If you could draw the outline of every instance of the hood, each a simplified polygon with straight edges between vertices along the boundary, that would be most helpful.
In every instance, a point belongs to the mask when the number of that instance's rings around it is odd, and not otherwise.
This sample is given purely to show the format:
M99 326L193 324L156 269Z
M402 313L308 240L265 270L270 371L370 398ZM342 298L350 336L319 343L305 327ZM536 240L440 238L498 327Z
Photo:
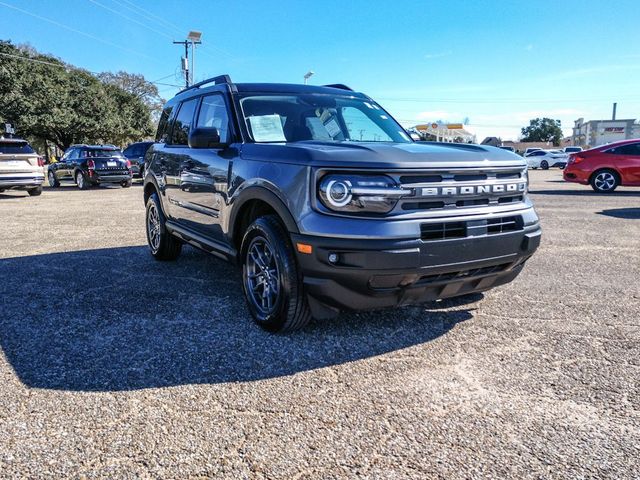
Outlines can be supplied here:
M336 143L306 141L290 143L266 144L253 143L242 145L242 157L251 160L300 164L323 167L385 168L389 169L402 168L420 169L429 168L462 168L467 167L526 166L525 160L518 155L503 149L482 145L426 142L402 143L362 142Z

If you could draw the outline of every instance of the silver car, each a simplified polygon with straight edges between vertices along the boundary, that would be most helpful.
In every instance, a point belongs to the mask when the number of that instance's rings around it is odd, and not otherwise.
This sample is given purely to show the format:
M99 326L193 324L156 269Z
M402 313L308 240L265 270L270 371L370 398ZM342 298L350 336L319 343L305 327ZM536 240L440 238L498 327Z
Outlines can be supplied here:
M42 194L42 185L44 181L44 174L43 161L26 140L14 138L4 138L0 137L0 192L9 189L16 189L25 190L32 196L36 196Z

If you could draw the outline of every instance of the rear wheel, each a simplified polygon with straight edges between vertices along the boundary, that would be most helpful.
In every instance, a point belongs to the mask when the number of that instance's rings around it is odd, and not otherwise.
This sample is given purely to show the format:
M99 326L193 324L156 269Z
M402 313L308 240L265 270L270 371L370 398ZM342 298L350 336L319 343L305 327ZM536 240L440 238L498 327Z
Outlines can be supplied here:
M548 161L544 160L542 161L541 162L540 166L543 170L547 170L549 167Z
M277 332L291 331L301 328L309 322L311 316L306 296L303 290L302 276L297 264L289 236L276 216L268 215L256 219L248 228L243 240L241 250L243 281L243 288L249 309L257 324L268 331Z
M596 192L603 193L608 193L612 192L619 186L620 180L617 172L607 169L597 171L593 174L591 178L590 183L592 187Z
M28 190L28 194L31 196L37 196L41 195L43 190L42 186L40 186Z
M49 186L54 188L59 187L60 183L59 182L55 175L55 174L53 170L49 170L48 175L48 180Z
M89 188L90 187L90 183L89 182L82 171L78 171L76 174L76 183L79 189L81 190L85 190Z
M174 260L181 254L182 244L177 238L170 234L166 228L166 221L161 209L160 203L157 194L155 193L148 198L146 209L146 230L148 243L151 253L155 259L163 261L168 260Z

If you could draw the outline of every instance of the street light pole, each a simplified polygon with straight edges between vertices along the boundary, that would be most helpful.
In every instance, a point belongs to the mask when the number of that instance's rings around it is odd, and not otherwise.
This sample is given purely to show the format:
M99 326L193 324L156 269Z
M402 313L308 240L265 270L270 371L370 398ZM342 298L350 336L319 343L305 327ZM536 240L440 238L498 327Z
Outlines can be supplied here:
M304 78L304 84L306 85L308 82L308 80L315 72L311 70L305 74L303 78Z

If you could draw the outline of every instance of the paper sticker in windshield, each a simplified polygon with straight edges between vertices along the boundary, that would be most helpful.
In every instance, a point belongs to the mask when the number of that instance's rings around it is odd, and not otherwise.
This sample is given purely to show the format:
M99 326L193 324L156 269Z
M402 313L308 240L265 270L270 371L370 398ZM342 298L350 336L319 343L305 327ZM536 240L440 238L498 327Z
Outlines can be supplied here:
M285 142L286 138L283 131L282 122L280 116L276 114L271 115L255 116L249 117L253 137L256 142Z
M331 118L333 119L330 120L324 125L329 135L333 138L334 138L339 134L341 133L341 130L338 124L335 119Z

